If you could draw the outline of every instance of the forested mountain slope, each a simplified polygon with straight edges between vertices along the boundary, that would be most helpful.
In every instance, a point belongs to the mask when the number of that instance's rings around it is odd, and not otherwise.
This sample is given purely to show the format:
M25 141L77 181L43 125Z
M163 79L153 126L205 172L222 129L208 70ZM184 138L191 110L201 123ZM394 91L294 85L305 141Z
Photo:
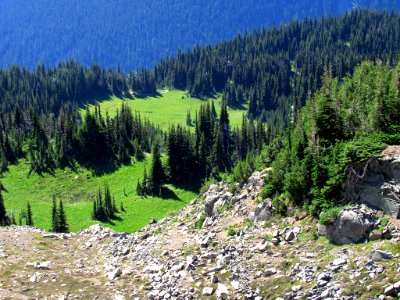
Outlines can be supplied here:
M192 94L201 97L205 97L218 93L223 93L223 99L230 106L240 106L247 101L249 116L267 121L272 131L280 130L288 119L290 113L303 105L309 93L315 92L321 85L321 79L325 68L331 65L333 75L342 78L358 64L365 60L379 60L392 65L396 63L400 47L399 15L357 10L340 17L329 17L319 20L296 21L279 28L269 29L238 37L234 40L218 44L214 47L195 48L183 54L164 60L155 66L155 79L159 87L169 87L187 90Z
M74 59L86 64L98 63L106 67L117 68L119 64L124 71L145 66L151 66L161 58L176 53L178 48L185 49L200 44L214 43L233 37L238 33L285 22L306 17L319 17L341 13L354 7L378 9L400 9L400 4L395 0L360 0L356 1L344 0L339 1L327 0L320 1L300 0L250 0L246 1L234 0L211 1L201 0L158 0L154 1L124 0L111 1L99 0L80 1L76 0L60 0L56 1L46 0L31 1L25 0L5 0L0 2L0 66L7 67L14 63L33 68L39 61L51 66L61 60Z
M33 170L44 170L70 163L76 159L85 164L90 160L98 162L129 161L129 156L141 149L149 152L159 131L145 122L126 107L122 107L119 114L114 119L101 113L100 109L82 121L76 108L86 103L89 98L116 95L141 97L145 94L157 94L157 88L167 87L188 90L192 95L207 96L222 92L223 106L240 106L248 100L248 115L268 122L268 133L261 127L257 130L253 126L248 133L245 119L241 131L232 135L229 126L223 130L225 157L245 158L250 149L260 149L263 142L269 142L277 135L281 134L291 115L304 104L308 94L316 91L321 85L321 78L325 68L331 67L332 75L341 78L364 60L380 60L391 65L396 64L400 47L399 15L364 11L356 11L342 17L330 17L317 21L293 22L286 26L262 31L219 44L215 47L196 48L175 58L164 60L152 70L129 74L126 78L122 72L107 71L96 65L88 68L73 62L59 64L57 68L45 68L42 64L31 72L16 66L0 72L0 129L4 137L0 138L2 170L9 163L26 154L24 144L30 142L29 155L33 162ZM203 108L198 116L196 138L188 136L189 152L198 158L203 133L203 142L208 146L202 159L207 160L213 151L217 154L220 148L212 150L214 142L221 142L218 136L215 107ZM249 139L241 134L256 135ZM207 174L214 168L210 162ZM231 162L217 168L222 169Z

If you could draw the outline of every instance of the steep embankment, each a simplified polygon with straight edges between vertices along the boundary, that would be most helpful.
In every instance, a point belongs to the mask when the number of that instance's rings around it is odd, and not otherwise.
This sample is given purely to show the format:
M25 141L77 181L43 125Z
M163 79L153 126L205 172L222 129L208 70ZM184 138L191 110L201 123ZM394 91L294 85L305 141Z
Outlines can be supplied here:
M96 296L101 299L133 299L137 298L158 299L192 299L221 297L231 299L275 299L279 297L286 299L324 299L329 297L335 299L370 299L385 293L393 296L399 292L397 283L400 270L399 247L400 236L398 220L388 218L364 206L357 205L347 209L337 217L336 222L339 226L335 230L346 228L350 224L371 225L371 229L364 238L374 240L367 243L333 246L326 238L318 236L316 223L302 211L290 208L286 218L277 217L269 200L262 200L259 196L265 172L255 172L246 184L232 193L227 184L212 185L206 193L193 201L177 215L151 224L135 234L119 234L96 225L78 234L68 235L52 235L35 229L18 227L0 230L0 298L32 298L67 299L71 298L84 299ZM375 232L390 232L390 235L371 235ZM326 227L336 226L331 222Z

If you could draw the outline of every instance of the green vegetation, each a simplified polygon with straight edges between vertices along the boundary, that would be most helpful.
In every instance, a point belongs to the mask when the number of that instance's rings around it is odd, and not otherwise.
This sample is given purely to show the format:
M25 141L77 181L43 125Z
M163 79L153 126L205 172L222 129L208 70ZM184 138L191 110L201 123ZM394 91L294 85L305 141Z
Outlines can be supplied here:
M205 214L202 214L199 219L196 223L196 228L201 229L202 229L204 223L206 219L207 218Z
M235 236L237 233L235 229L233 228L229 228L228 233L227 231L227 236L230 237Z
M334 222L342 210L340 207L333 207L323 212L320 216L319 222L324 225L327 225Z
M117 203L122 203L126 212L121 211L118 215L120 219L111 220L111 223L101 223L118 231L126 231L131 232L136 231L148 224L151 216L158 220L166 216L169 212L174 211L183 207L196 196L194 192L170 185L164 185L170 192L170 197L165 199L154 197L142 198L136 195L136 182L143 177L144 164L151 165L151 156L140 162L136 162L128 166L123 166L115 172L98 176L94 176L92 172L82 167L78 167L75 171L70 168L64 170L56 169L53 175L46 173L40 175L33 173L28 176L30 167L23 159L19 164L10 166L8 171L3 174L2 182L6 188L7 192L3 192L6 207L8 211L18 212L26 208L26 201L29 200L36 227L49 230L51 226L52 199L54 195L63 200L65 212L70 230L74 232L81 230L91 225L100 222L92 220L93 201L99 189L108 183Z
M160 91L158 96L149 96L142 98L128 99L130 98L120 98L116 96L112 96L106 100L97 102L100 108L103 113L108 113L110 117L114 117L121 108L121 103L125 103L134 112L139 112L142 117L146 118L152 123L164 130L166 130L173 125L179 125L183 126L187 125L187 114L190 113L193 123L197 112L200 110L200 106L208 101L202 100L189 96L187 92L176 90L170 91ZM237 127L241 125L243 115L246 114L246 105L239 109L228 108L230 122L232 127ZM214 101L216 110L218 113L221 108L221 97L208 100L209 101ZM91 111L94 112L94 105L89 105ZM85 114L85 109L81 109L81 114Z
M323 87L316 95L308 100L305 108L293 116L296 121L296 126L290 126L283 141L283 146L275 156L272 165L273 171L268 174L263 195L273 197L275 205L281 203L283 214L286 206L292 203L305 206L315 217L323 210L327 210L322 216L322 223L330 222L339 211L335 208L343 197L343 183L356 175L356 170L364 168L374 156L380 155L386 144L398 144L400 139L399 130L400 120L398 112L400 108L400 63L394 68L378 63L365 62L355 69L353 76L348 76L341 81L332 78L332 72L330 68L326 70L323 80ZM277 147L271 144L270 148Z

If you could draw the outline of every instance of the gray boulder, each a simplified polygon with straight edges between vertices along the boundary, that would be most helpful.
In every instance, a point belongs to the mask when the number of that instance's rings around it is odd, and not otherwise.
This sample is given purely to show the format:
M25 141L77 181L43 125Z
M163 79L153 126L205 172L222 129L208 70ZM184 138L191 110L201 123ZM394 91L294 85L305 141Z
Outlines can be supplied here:
M392 253L379 250L373 250L371 254L371 259L374 261L389 260L393 258L393 254Z
M350 169L345 188L345 197L353 202L366 204L371 207L382 210L387 214L400 219L400 156L386 156L382 158L372 158L359 168L355 169L350 167Z
M255 211L254 217L255 221L266 221L270 219L272 215L272 200L270 199L266 199L266 200L258 205Z
M205 213L208 217L212 217L213 216L213 212L215 203L219 200L219 196L217 195L213 195L211 196L206 198L205 209Z
M326 235L329 240L333 243L337 245L342 245L362 242L368 239L370 233L374 228L375 219L375 215L364 207L355 207L346 209L341 212L333 223L326 225L321 225L319 228L319 233Z

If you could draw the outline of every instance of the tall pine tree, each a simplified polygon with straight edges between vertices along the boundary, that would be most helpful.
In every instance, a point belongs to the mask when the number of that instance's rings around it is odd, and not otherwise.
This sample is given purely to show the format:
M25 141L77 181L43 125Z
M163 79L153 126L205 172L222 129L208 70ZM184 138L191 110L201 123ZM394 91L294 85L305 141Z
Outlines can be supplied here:
M4 204L4 200L1 189L0 192L0 226L5 226L9 225L9 221L7 216L6 209Z
M34 224L32 214L31 206L29 202L27 204L26 224L28 226L34 226Z
M149 181L149 186L150 192L154 195L156 195L160 196L161 194L161 185L164 183L165 179L165 174L161 160L160 147L157 142L153 148L153 153L152 164Z

